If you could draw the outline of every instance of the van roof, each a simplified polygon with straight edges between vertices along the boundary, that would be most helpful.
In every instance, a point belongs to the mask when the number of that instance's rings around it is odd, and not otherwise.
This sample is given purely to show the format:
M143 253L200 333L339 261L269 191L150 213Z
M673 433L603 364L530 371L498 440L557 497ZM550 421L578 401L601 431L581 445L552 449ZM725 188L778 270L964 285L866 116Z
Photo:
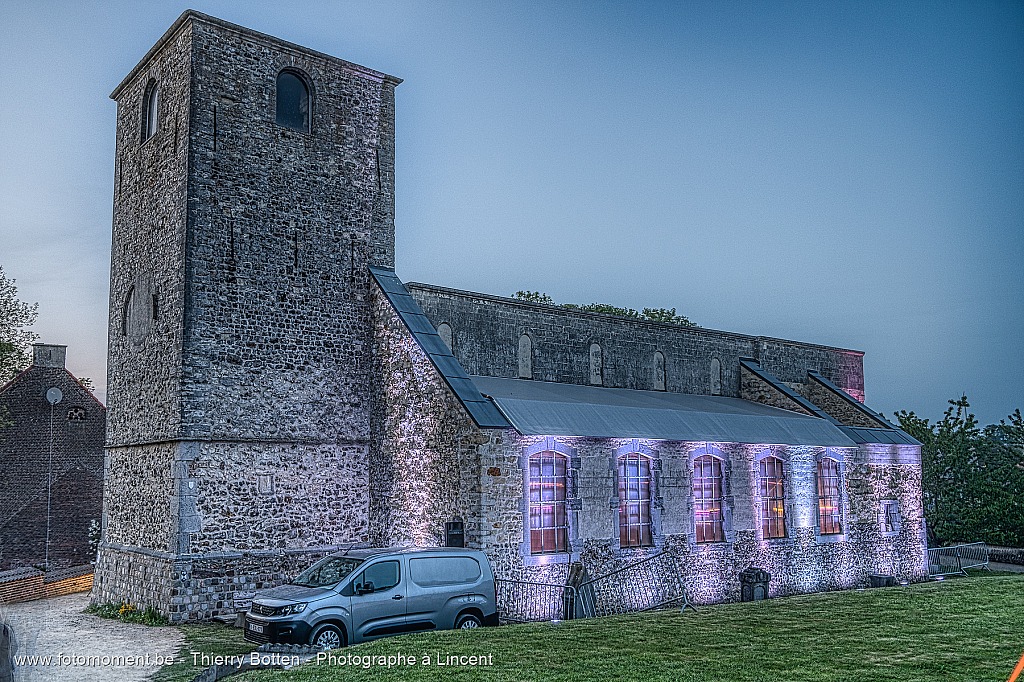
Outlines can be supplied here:
M464 548L446 547L418 547L396 546L384 548L361 548L338 552L332 556L357 558L364 560L383 555L433 553L462 554L477 554L479 550L472 550Z

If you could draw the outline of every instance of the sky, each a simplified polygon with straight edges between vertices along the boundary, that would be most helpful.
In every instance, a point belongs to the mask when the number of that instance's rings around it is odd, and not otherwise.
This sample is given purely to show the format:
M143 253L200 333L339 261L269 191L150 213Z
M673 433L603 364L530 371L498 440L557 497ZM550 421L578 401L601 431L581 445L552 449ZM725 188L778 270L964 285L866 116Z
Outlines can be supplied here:
M403 78L397 92L397 272L402 279L502 295L525 289L546 292L559 302L673 308L704 327L864 350L867 404L889 416L900 408L938 419L949 400L966 393L982 424L997 422L1024 402L1024 2L503 2L194 0L191 8ZM188 5L148 1L91 3L0 0L0 263L25 301L38 302L41 342L68 344L68 369L104 390L115 114L109 94Z

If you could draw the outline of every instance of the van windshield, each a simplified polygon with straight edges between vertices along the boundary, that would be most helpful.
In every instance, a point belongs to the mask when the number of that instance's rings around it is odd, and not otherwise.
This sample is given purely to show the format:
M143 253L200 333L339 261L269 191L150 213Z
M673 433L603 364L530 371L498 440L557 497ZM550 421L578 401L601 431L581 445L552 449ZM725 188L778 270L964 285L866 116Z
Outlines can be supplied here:
M326 587L335 585L352 573L358 566L362 564L364 560L348 557L328 557L313 565L291 581L291 584L307 587Z

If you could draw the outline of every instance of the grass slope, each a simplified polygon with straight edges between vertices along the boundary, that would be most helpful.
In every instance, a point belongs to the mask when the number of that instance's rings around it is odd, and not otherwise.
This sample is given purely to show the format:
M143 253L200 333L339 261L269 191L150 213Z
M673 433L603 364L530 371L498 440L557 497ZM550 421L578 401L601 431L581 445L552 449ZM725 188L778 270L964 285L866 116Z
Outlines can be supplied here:
M804 595L761 602L703 607L698 613L669 611L551 624L520 625L466 632L436 632L386 639L341 650L340 655L438 655L493 655L493 667L439 667L435 665L394 668L308 665L286 672L261 670L230 678L238 681L311 682L325 680L491 680L515 682L530 680L744 681L811 681L1006 680L1024 649L1024 575L971 578L893 588Z

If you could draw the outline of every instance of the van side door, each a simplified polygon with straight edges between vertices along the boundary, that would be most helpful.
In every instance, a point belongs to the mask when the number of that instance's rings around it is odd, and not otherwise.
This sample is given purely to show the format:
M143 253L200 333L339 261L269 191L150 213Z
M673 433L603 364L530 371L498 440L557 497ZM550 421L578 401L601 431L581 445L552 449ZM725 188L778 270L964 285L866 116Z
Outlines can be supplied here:
M406 585L408 581L400 557L394 557L376 561L362 569L342 592L351 597L352 643L400 633L406 631Z

